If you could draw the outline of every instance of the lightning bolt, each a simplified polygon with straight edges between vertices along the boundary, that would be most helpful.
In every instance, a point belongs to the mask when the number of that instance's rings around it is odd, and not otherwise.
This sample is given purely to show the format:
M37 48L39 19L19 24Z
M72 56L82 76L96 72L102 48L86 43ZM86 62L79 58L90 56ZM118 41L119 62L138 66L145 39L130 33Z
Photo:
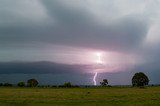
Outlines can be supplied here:
M99 73L95 72L95 74L93 78L94 85L97 85L96 80L97 74Z
M103 64L101 57L103 55L100 53L95 54L97 55L97 64L98 66ZM97 71L99 70L97 70L94 75L93 80L95 87L97 84L96 80L98 72Z

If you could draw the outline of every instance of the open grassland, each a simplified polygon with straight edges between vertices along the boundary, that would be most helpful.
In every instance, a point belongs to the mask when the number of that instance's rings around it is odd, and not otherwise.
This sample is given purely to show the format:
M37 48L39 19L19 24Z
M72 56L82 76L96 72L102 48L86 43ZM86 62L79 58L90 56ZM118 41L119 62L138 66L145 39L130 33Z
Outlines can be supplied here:
M9 88L4 87L0 87L0 106L67 106L117 106L160 106L160 87L148 87L143 89L137 88L122 88L118 87L102 88L25 88L7 87Z

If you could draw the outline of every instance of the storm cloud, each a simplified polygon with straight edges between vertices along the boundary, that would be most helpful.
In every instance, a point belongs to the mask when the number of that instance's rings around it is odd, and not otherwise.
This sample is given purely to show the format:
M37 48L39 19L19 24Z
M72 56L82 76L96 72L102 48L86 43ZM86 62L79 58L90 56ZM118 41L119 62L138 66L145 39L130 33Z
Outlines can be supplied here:
M12 1L9 0L5 1L1 1L1 23L0 27L1 39L1 44L12 46L12 44L18 45L24 43L22 44L35 43L33 42L40 43L53 43L51 44L74 46L90 48L98 49L113 50L115 51L120 50L131 50L139 46L143 41L146 37L149 29L151 25L149 17L145 17L145 9L143 14L136 11L130 12L130 10L128 14L122 14L114 13L116 12L123 12L121 9L123 7L116 7L115 1L102 1L97 3L96 1L83 1L64 0L66 1L58 0L39 0L31 1L33 0L25 1ZM101 5L103 6L101 15L96 15L101 9ZM6 44L6 43L10 42L10 45ZM106 3L106 7L104 4L102 3Z
M91 64L94 59L91 52L100 51L105 52L104 61L106 61L103 72L109 73L114 72L131 72L142 71L150 74L152 78L159 73L159 69L160 57L159 59L160 50L159 46L160 42L159 32L160 22L160 2L157 0L152 1L150 0L133 0L135 1L127 0L103 0L99 1L95 0L22 0L1 0L0 4L0 74L26 73L39 73L43 74L48 73L70 73L91 72L95 67ZM13 61L25 61L21 63L13 62ZM47 61L46 63L41 61Z

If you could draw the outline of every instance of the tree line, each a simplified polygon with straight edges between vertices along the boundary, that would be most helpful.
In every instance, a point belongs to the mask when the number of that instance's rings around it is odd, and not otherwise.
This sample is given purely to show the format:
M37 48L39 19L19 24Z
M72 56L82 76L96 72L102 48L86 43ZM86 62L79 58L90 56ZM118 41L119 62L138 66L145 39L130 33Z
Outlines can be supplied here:
M30 79L27 81L27 85L26 86L25 82L20 82L16 85L20 87L26 87L24 86L31 87L35 87L39 84L37 80L35 79ZM5 84L1 83L0 82L0 86L13 86L13 84L7 83L3 83Z
M39 82L35 79L29 79L28 81L27 79L27 84L24 82L19 82L17 85L17 86L22 87L38 87L36 86L41 87L60 87L64 88L65 86L65 88L76 87L81 87L77 85L73 85L69 82L65 82L63 85L55 86L57 85L49 86L51 85L43 86L38 86ZM144 86L149 84L149 78L142 72L138 72L137 74L136 72L132 78L132 86L140 87L144 87ZM100 85L104 87L106 86L110 87L112 86L108 85L108 81L107 79L103 79L100 83ZM0 86L13 86L12 84L8 83L3 83L5 84L1 83L0 82Z

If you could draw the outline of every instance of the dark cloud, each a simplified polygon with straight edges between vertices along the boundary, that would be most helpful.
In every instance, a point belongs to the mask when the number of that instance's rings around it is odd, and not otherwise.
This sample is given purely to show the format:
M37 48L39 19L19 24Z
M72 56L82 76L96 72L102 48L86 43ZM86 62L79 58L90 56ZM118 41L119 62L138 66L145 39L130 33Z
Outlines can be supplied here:
M14 83L16 83L20 80L25 80L25 81L30 78L35 78L39 80L40 82L40 84L62 84L67 81L70 81L74 83L75 84L93 84L92 79L94 75L94 71L95 67L93 69L93 65L74 65L62 64L50 62L46 62L42 61L44 62L6 62L0 63L0 78L2 82L6 82L6 81ZM159 71L160 67L158 63L154 63L152 64L136 65L134 68L130 69L121 70L120 72L102 72L98 73L97 79L97 83L106 78L109 80L109 84L114 85L120 85L127 84L125 85L131 84L131 79L136 72L143 72L148 76L150 80L150 84L159 84L160 82L158 79L159 79L159 76L160 72ZM17 78L14 77L17 76ZM13 80L13 81L11 80L12 78ZM7 77L10 76L12 77Z
M16 73L23 74L46 74L50 73L55 74L72 73L81 73L81 71L84 71L88 65L73 65L63 64L51 62L47 62L43 61L45 62L1 62L0 65L0 74L12 74Z

